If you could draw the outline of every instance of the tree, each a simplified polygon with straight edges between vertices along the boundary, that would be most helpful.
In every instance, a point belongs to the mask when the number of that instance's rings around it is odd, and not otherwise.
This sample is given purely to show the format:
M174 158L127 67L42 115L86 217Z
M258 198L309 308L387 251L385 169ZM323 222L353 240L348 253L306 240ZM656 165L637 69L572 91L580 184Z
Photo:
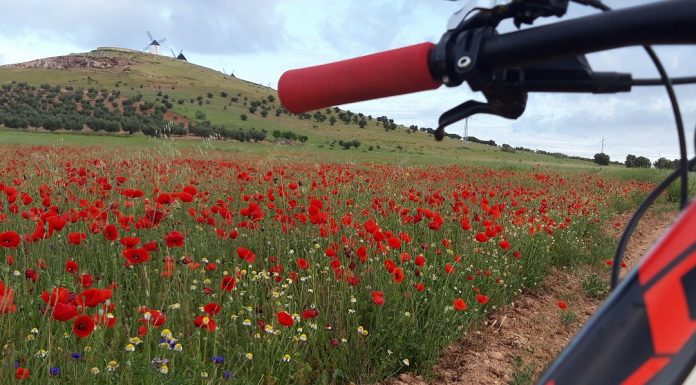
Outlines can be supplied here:
M594 155L594 162L599 165L609 165L610 161L610 159L609 155L602 153L598 153Z
M640 156L636 158L635 163L635 167L640 168L651 168L651 162L648 158L641 156Z
M333 116L332 115L329 119L329 124L333 126L337 121L337 119Z
M625 164L627 168L631 168L636 167L635 164L636 158L638 158L634 155L632 154L628 154L626 158Z
M246 114L242 114L241 113L240 118L242 121L246 121L248 117L247 116Z
M248 133L249 137L255 142L263 141L266 137L266 131L264 130L259 131L252 128Z
M198 110L197 110L195 114L196 119L200 120L204 120L206 119L206 115L205 112Z
M679 166L679 160L677 159L671 161L663 157L661 157L655 162L654 163L655 168L662 169L677 169Z

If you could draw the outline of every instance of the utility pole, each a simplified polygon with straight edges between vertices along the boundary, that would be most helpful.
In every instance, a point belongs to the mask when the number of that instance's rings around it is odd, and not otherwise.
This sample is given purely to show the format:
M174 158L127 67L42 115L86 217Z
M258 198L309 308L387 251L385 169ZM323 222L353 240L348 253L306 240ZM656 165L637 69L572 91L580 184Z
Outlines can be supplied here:
M468 139L468 118L466 118L465 121L465 126L464 139L463 137L464 143L464 147L466 147Z
M601 152L603 155L604 151L604 147L605 139L603 136L601 143Z

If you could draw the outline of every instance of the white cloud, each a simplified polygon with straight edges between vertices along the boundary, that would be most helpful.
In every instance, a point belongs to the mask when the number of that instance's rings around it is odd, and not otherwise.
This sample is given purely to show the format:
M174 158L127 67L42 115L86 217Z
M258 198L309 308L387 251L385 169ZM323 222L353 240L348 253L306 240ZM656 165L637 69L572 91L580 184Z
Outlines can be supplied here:
M167 36L164 53L171 47L183 51L193 62L219 70L223 68L244 79L275 87L282 72L288 69L325 63L424 41L436 42L444 31L447 19L461 4L447 1L381 0L370 2L308 0L300 2L293 0L212 0L203 2L180 0L158 0L148 1L65 0L58 2L0 0L0 63L12 63L45 57L92 50L98 46L112 45L138 49L149 43L145 31L150 30L156 37ZM658 155L676 157L677 151L671 108L663 90L658 87L643 87L632 92L612 95L530 94L526 113L516 121L489 116L476 116L469 121L471 135L513 145L590 156L599 151L599 142L603 135L607 141L607 151L613 159L623 160L628 152L654 158ZM463 86L347 105L351 109L375 116L386 115L403 124L435 128L440 114L468 99L483 100L482 95L473 93ZM635 47L588 55L594 70L630 72L636 77L656 77L657 73L641 48ZM693 46L655 47L673 76L694 75L692 63L696 60L696 50ZM696 112L696 86L677 86L691 147ZM595 12L573 5L568 12L570 17ZM608 2L618 8L645 1L614 1ZM459 122L448 129L462 134L464 125Z

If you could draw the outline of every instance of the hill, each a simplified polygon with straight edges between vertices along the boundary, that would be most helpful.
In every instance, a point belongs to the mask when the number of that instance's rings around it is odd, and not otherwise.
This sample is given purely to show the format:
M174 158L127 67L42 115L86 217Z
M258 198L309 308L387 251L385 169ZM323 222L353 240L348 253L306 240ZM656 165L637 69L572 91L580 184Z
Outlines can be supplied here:
M469 142L466 148L455 136L436 143L426 128L400 126L386 116L375 117L335 108L298 115L288 113L280 104L275 90L194 64L164 56L153 55L120 48L100 48L91 52L43 59L0 67L0 121L5 127L25 129L40 128L51 131L102 132L121 135L143 133L152 136L197 136L209 138L234 139L238 142L252 141L302 147L306 151L337 151L345 148L359 151L442 158L497 159L530 162L559 163L583 166L589 163L564 158L561 154L539 155L529 151L517 151L507 146L503 152L499 147Z

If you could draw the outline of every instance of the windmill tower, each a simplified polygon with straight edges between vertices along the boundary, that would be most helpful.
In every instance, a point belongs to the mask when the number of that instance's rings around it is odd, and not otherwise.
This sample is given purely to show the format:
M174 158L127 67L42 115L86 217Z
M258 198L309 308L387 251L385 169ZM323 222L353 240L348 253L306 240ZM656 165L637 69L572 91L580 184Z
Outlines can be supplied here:
M166 40L166 38L156 39L154 39L149 31L147 31L147 35L150 41L150 42L144 49L143 47L143 51L149 51L149 53L159 55L160 53L160 47Z
M177 55L173 49L170 49L173 58L184 61L187 61L187 59L183 54L183 50L180 50L179 54Z

